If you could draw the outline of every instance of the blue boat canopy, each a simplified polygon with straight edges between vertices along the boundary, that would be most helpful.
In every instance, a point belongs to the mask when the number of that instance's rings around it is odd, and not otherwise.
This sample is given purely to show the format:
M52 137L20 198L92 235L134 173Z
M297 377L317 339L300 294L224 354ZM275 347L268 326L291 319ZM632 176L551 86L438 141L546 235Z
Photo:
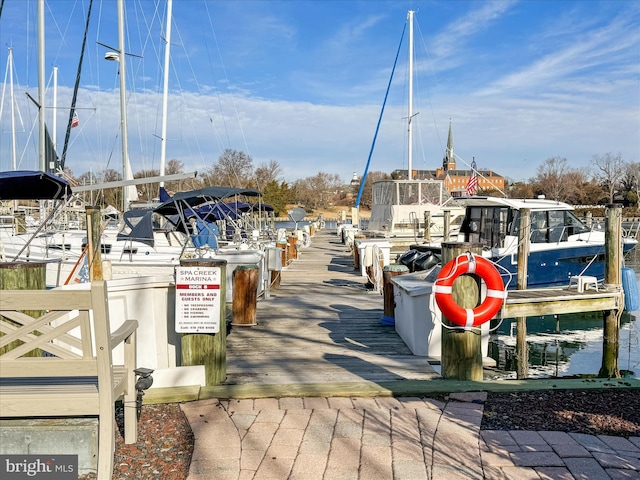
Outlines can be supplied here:
M190 207L196 207L211 202L219 202L237 195L252 196L258 197L262 195L258 190L241 188L219 187L212 186L186 192L178 192L154 210L155 212L165 216L174 215L186 210Z
M40 171L20 170L18 171L12 171L0 172L0 200L52 200L69 199L72 195L71 186L67 181L62 178Z

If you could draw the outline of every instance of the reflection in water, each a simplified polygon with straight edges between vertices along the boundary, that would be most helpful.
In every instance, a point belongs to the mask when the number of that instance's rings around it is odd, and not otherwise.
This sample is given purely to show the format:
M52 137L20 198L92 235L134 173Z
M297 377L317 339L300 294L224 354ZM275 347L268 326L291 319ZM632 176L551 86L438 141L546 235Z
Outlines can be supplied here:
M529 376L533 378L539 377L572 376L598 373L602 360L602 313L590 313L535 317L528 317L527 322L527 340L529 351ZM501 372L497 378L515 378L517 368L516 345L516 320L506 318L489 341L489 354L497 363L496 368ZM640 377L640 312L636 312L634 316L625 311L621 319L619 365L622 374L626 376Z
M529 378L597 375L602 363L602 345L603 317L600 312L588 313L531 317L527 318L527 340L529 351ZM623 376L640 378L640 311L624 312L621 320L618 364ZM489 346L489 355L497 362L494 378L516 378L517 363L516 350L516 319L505 319L492 336ZM634 269L640 287L640 252L637 247L626 260L626 266Z

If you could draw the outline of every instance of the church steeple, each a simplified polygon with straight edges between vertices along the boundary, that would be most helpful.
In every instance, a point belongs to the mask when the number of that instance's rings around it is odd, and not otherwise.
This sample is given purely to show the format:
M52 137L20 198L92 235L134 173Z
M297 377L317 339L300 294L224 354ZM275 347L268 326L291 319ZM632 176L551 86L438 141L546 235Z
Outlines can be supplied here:
M445 156L443 159L443 169L445 172L449 170L456 170L456 164L454 154L453 144L452 129L452 123L450 119L448 138Z

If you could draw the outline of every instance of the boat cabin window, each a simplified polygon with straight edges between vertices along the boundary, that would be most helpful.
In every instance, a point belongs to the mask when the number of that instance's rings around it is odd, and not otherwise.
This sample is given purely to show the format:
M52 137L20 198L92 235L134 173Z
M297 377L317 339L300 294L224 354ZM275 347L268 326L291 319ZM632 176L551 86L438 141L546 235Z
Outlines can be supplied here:
M461 231L465 236L465 241L476 243L480 243L484 246L493 248L494 247L502 247L505 236L509 234L509 228L513 223L509 207L484 207L472 206L467 208L465 219L462 224Z
M531 243L555 243L568 240L569 236L589 232L589 228L584 225L573 212L564 210L551 210L547 211L535 211L531 212L531 234L530 239ZM520 215L516 215L518 224ZM517 235L517 228L514 233Z

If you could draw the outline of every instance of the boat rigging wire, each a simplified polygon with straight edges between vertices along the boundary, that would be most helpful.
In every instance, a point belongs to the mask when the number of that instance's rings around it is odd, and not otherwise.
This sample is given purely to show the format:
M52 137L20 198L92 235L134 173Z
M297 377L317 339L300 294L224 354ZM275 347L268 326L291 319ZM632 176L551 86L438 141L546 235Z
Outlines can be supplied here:
M69 112L69 116L66 129L62 152L59 165L60 170L64 171L66 157L75 109L80 81L82 67L86 46L93 0L90 0L88 8L86 21L81 50L73 92L72 96L71 105Z
M407 22L405 22L392 70L386 91L383 103L376 127L372 143L365 168L360 185L360 186L355 204L355 209L359 208L362 195L364 188L367 175L376 141L383 115L386 103L399 56L403 38L406 30Z

